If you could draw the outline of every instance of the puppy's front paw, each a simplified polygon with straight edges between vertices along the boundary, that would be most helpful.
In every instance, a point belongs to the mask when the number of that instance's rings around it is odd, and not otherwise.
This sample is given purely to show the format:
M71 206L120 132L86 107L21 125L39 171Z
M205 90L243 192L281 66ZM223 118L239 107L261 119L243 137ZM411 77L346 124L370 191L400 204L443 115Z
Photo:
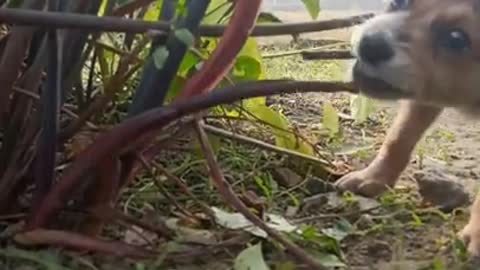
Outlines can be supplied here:
M459 238L464 242L467 248L467 250L471 256L478 258L480 257L480 220L476 219L471 219L467 225L458 233Z
M344 176L338 180L335 184L340 190L353 192L353 193L368 197L375 197L386 191L393 186L391 179L386 178L377 176L380 174L371 173L368 168L366 169L352 172Z

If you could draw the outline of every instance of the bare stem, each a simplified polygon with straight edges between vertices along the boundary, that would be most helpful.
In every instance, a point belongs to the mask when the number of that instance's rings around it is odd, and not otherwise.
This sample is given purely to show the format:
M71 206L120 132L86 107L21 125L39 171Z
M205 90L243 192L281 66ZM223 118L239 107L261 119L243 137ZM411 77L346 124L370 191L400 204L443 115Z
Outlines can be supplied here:
M150 30L155 30L163 32L169 32L172 28L172 24L165 22L154 22L115 17L98 17L93 15L29 10L24 9L0 8L0 21L4 23L41 27L58 28L79 28L94 31L140 33L144 33ZM300 23L261 25L257 26L253 29L252 36L264 36L287 35L297 34L309 32L317 32L349 27L359 24L372 17L372 13L367 14L323 21L316 21ZM200 36L208 36L217 37L222 36L226 26L214 25L205 25L200 27L199 32Z

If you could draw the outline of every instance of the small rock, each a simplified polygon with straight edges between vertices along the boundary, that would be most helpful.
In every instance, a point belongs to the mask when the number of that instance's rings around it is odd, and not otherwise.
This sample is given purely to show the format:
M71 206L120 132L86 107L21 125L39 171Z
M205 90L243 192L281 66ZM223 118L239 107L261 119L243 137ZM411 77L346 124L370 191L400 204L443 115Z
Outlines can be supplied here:
M292 206L288 206L286 210L285 215L287 217L294 217L298 214L299 208L300 207Z
M390 259L392 256L393 252L391 243L390 243L386 241L376 240L372 240L372 241L366 244L366 245L361 252L369 256L377 258L386 258Z
M171 218L166 221L166 224L169 229L176 232L177 236L177 241L185 243L190 243L208 245L213 245L218 243L215 233L207 230L195 229L179 225L179 219L175 218Z
M423 269L430 266L430 262L428 261L423 261L403 260L398 260L400 261L382 262L376 265L375 269L384 270L404 270L419 269Z
M38 269L32 266L24 265L20 265L22 266L16 266L15 269L18 270L35 270Z
M332 192L336 190L334 185L331 183L320 179L315 177L312 177L307 180L306 187L306 189L312 194L320 194L325 193Z
M424 201L438 207L443 211L449 212L457 208L468 205L470 202L470 197L463 184L462 185L456 176L447 174L436 168L431 169L415 172L413 176L419 187L419 192Z
M273 170L272 175L274 179L278 184L287 188L290 188L295 186L301 183L303 179L302 177L290 169L286 168L277 168Z
M320 207L327 208L337 208L342 207L345 203L342 197L336 192L329 192L331 193L320 194L306 198L303 201L302 212L306 212L313 208L322 208Z
M374 199L361 196L356 196L356 197L358 204L360 210L363 211L369 210L380 207L381 205L378 201Z
M371 215L369 214L362 214L358 220L357 219L356 225L358 229L363 230L370 228L375 225L375 223Z

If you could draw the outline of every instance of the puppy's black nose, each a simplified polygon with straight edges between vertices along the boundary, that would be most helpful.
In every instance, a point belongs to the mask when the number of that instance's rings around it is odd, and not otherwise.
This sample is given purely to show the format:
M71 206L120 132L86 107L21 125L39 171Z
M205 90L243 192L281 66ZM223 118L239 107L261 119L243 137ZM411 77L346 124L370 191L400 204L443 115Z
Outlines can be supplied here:
M375 33L377 34L373 34L365 35L361 40L359 46L359 55L362 60L372 65L377 65L383 62L386 62L391 59L394 55L394 51L388 42L384 34L380 33Z

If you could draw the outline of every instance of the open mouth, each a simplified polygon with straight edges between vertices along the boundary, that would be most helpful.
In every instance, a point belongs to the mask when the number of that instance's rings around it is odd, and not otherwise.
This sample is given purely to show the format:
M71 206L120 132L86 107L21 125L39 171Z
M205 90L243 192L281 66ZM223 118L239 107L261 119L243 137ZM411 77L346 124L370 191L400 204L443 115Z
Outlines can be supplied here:
M353 67L353 82L355 86L359 88L361 93L365 94L367 96L378 99L394 100L407 98L412 95L410 95L404 91L393 86L387 82L378 78L374 78L368 75L361 69L359 61L356 61Z

